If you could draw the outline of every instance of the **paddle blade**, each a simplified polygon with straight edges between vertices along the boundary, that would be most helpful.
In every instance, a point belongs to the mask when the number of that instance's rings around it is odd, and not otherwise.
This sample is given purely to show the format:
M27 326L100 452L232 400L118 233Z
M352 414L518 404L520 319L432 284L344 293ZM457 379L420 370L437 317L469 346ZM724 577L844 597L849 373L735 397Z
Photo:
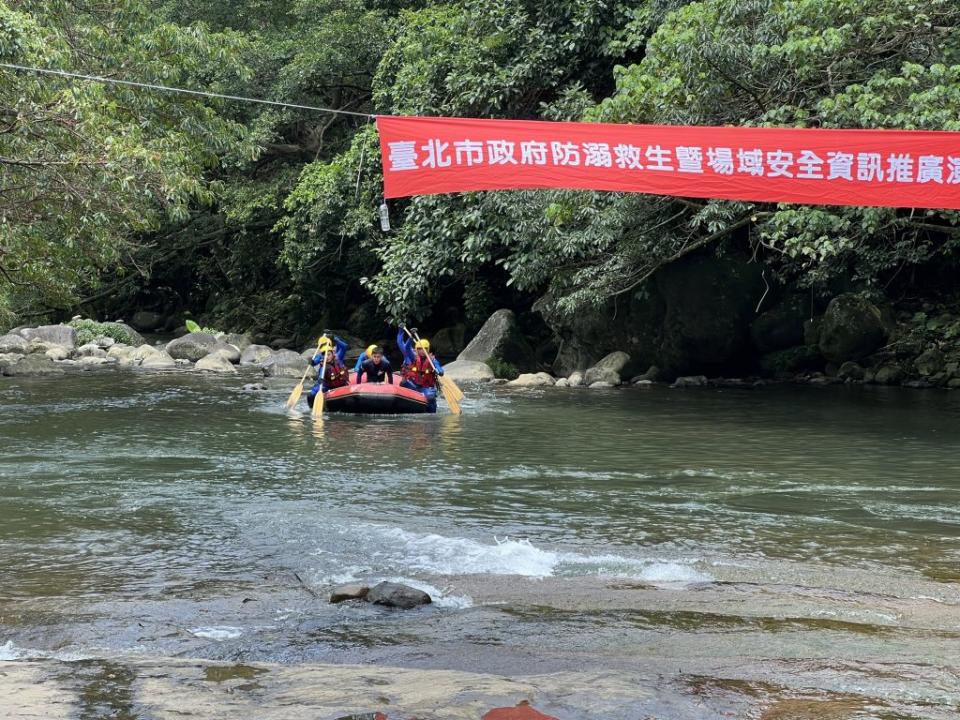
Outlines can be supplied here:
M465 398L464 394L452 379L449 379L441 375L441 381L442 385L447 386L452 394L455 396L458 401Z
M288 410L292 410L299 402L302 395L303 388L302 381L293 388L293 389L287 401L286 406Z
M450 389L447 383L441 383L441 390L446 401L452 412L458 415L463 414L458 400L455 394Z
M324 402L324 393L319 391L315 398L312 410L312 416L315 421L322 422L323 418L322 418Z

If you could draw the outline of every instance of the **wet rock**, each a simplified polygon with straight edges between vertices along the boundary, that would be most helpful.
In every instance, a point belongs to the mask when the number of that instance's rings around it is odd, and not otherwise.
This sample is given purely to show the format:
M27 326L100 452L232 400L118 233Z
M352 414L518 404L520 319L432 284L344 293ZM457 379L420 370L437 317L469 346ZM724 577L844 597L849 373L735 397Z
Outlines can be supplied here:
M106 358L108 353L95 343L91 342L77 348L77 355L82 358L87 357Z
M129 356L130 359L136 362L140 362L146 359L146 358L160 354L166 355L166 353L150 345L143 344L133 349Z
M832 361L839 362L861 359L869 355L882 345L887 337L887 330L880 310L876 305L859 294L844 294L833 299L828 306L822 320L819 341L819 348L824 357Z
M240 359L240 365L262 365L272 356L273 352L268 346L264 345L250 344L242 351Z
M120 321L104 322L104 326L116 328L124 332L127 336L127 340L126 344L133 346L138 346L146 343L145 338L133 328L129 325Z
M405 609L410 609L431 603L432 599L428 594L420 590L401 584L384 581L370 588L364 599L370 603Z
M147 332L154 331L164 323L164 319L159 313L148 311L137 311L131 318L131 325L140 331Z
M904 376L904 372L899 366L893 365L886 365L876 370L873 380L876 383L882 385L895 385L900 383Z
M111 337L104 336L100 336L94 340L94 344L95 344L102 349L108 349L118 342Z
M566 378L560 378L555 381L554 387L569 387L569 380Z
M265 384L259 383L248 383L243 386L241 390L248 392L256 392L265 391L268 389Z
M222 354L218 351L198 360L194 366L196 370L220 373L236 374L237 370L227 357Z
M13 353L26 354L28 351L29 342L21 335L13 333L0 336L0 354L9 354Z
M857 363L851 361L847 361L840 366L837 372L837 377L845 381L860 382L864 380L865 374L864 368Z
M193 332L171 341L166 346L166 352L174 359L184 359L196 362L207 355L218 345L218 341L214 335L200 332Z
M231 363L239 363L241 356L240 350L236 346L220 341L211 350L209 354L212 355L216 354Z
M19 353L5 353L0 355L0 375L11 375L10 369L26 356Z
M269 345L273 350L292 349L296 344L294 338L284 337L278 337L270 340Z
M951 378L947 383L947 387L951 389L960 389L960 378Z
M912 379L914 380L909 380L902 383L902 386L906 388L917 389L925 389L930 388L935 386L930 382L924 379Z
M588 389L606 389L615 387L615 384L605 381L597 381L588 385Z
M241 353L253 344L249 333L226 333L219 337L222 342L232 345Z
M823 367L824 360L818 347L807 345L769 353L760 358L760 366L766 373L776 375L789 374L816 369Z
M486 363L467 360L457 360L444 366L444 375L454 381L468 382L472 381L479 382L494 380L494 372Z
M508 386L519 387L528 387L551 386L555 384L555 380L552 376L545 372L537 373L525 373L507 383Z
M278 350L271 353L270 357L262 364L266 375L272 377L288 377L299 378L308 364L306 360L300 356L300 354L291 350Z
M78 358L77 363L80 366L86 368L102 366L112 364L116 364L117 360L107 357L104 353L104 356L99 356L89 355Z
M495 386L508 384L508 380L504 378L494 378L488 382L489 385L493 385Z
M618 385L621 381L620 373L630 360L630 356L626 353L621 351L616 351L609 354L603 358L585 372L583 382L591 387L598 382L604 382L613 385Z
M62 346L52 346L44 353L47 357L56 362L66 360L70 358L71 353L69 349Z
M67 325L59 324L57 325L48 325L35 328L25 328L20 330L20 335L27 340L37 340L54 345L63 346L69 348L76 348L77 334L75 329Z
M329 602L335 604L349 600L357 600L364 599L368 594L370 590L369 586L358 584L347 584L339 586L332 591Z
M634 377L629 381L633 384L637 384L642 381L656 382L660 379L661 375L660 369L656 365L652 365L643 373Z
M917 357L914 362L917 373L922 377L929 377L943 371L945 367L945 356L939 349L933 348L929 348Z
M637 380L632 384L636 387L641 388L649 388L653 387L655 383L651 380L639 379L641 380Z
M177 367L177 361L166 352L156 350L152 353L146 354L139 366L144 369L173 369ZM141 346L145 348L150 346Z
M675 388L706 387L708 384L708 379L702 375L698 375L696 376L684 376L678 377L670 387Z
M575 371L570 374L568 378L568 382L569 386L573 387L577 387L583 385L584 379L584 373L580 371Z
M466 360L485 363L492 358L512 364L521 371L532 369L535 365L535 352L519 330L514 313L508 309L501 309L492 314L477 334L457 357L457 361Z
M463 324L456 324L456 325L438 330L431 339L431 349L438 357L451 357L456 355L465 349L466 343L466 326Z
M6 369L5 374L19 377L28 376L39 376L60 375L64 373L63 369L51 359L41 354L33 354L24 356L17 362Z
M110 347L107 351L107 356L114 358L121 362L121 363L128 362L132 359L132 355L135 350L136 349L125 344L117 343Z
M793 296L782 303L759 315L751 325L750 332L753 343L761 353L768 353L804 344L804 323L808 316L807 309L810 303L805 297Z

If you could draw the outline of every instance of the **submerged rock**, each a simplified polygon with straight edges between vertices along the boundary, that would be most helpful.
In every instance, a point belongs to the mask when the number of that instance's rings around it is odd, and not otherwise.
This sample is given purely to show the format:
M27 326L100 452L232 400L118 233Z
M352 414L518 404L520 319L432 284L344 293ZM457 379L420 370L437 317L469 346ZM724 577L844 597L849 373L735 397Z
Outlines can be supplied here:
M259 383L248 383L243 386L241 390L248 392L254 392L265 391L268 389L265 384Z
M347 584L337 587L332 591L329 602L335 604L349 600L357 600L364 599L368 594L370 590L369 586L361 584Z
M705 387L708 385L708 379L702 375L695 376L683 376L676 378L675 382L669 387L676 388Z
M380 583L369 589L364 598L367 602L404 609L410 609L431 603L432 599L428 594L420 590L399 583L385 582Z

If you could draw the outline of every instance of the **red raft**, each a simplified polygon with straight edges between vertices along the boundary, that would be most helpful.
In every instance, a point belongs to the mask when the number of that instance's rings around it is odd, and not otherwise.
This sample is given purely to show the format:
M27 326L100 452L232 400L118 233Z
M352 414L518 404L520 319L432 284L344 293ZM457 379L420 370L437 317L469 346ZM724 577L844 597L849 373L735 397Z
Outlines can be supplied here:
M384 383L380 384L370 383L355 384L355 374L351 373L351 384L346 386L328 391L324 397L324 411L360 414L395 414L428 413L427 401L422 393L399 386L400 380L399 373L394 373L394 384Z

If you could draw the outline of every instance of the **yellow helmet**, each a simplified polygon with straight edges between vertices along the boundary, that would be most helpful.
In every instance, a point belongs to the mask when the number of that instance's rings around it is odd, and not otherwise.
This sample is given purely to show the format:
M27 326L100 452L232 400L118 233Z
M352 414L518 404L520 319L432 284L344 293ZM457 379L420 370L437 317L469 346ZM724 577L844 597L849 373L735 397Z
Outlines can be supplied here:
M374 351L378 346L375 344L371 344L366 348L365 352L368 357L372 355Z
M332 342L328 339L323 339L319 345L319 349L321 353L325 353L334 349Z
M421 340L416 341L415 346L416 349L422 349L429 352L430 348L430 344L428 340L424 339L419 339Z

